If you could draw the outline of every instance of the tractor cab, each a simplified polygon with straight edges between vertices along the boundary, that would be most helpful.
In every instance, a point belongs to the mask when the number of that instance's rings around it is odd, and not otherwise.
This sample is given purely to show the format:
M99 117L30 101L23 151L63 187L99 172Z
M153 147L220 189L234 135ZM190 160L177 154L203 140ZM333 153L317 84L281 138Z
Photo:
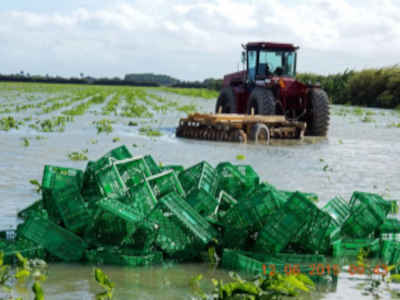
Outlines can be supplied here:
M249 84L254 83L258 80L262 80L274 77L295 77L296 73L296 67L297 55L296 51L298 48L291 44L264 42L251 42L242 47L244 47L245 51L242 55L247 66L247 80Z

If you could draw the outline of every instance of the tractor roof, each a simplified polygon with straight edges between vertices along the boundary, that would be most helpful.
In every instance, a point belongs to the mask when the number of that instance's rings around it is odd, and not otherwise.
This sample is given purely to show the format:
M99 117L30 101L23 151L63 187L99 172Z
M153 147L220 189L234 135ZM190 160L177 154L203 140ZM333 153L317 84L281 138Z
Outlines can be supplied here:
M261 48L277 50L284 50L293 51L298 49L299 47L292 45L294 44L284 43L264 42L248 42L245 46L246 49L255 48Z

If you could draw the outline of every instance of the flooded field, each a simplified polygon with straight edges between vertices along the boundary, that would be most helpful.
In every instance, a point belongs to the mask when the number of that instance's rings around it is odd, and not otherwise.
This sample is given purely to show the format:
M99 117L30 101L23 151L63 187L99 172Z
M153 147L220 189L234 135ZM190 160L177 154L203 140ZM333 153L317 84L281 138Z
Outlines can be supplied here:
M348 199L354 190L378 193L389 199L400 199L400 113L392 110L368 109L340 106L331 106L331 127L327 138L306 138L301 141L274 141L270 146L176 139L174 133L179 119L192 111L213 112L216 93L202 91L191 95L186 92L157 88L107 87L97 86L0 83L0 197L1 201L0 220L0 229L15 228L18 222L15 213L33 202L39 197L29 180L35 179L40 182L44 164L85 168L88 159L95 160L114 147L125 143L133 154L150 154L157 160L166 164L180 163L187 167L204 159L215 165L221 161L237 162L237 155L245 156L241 163L251 164L263 179L283 189L318 193L321 206L332 197L339 194ZM204 264L187 264L134 269L108 266L104 268L116 284L116 299L191 299L189 279L199 273L204 273L206 277L227 277L227 272L220 270L214 271ZM91 299L95 287L91 279L91 266L81 265L52 264L49 268L49 279L44 285L46 294L51 299ZM311 295L312 299L345 299L361 297L363 279L342 272L336 287L323 288ZM392 290L385 291L382 296L387 299L393 296L397 285L392 284Z

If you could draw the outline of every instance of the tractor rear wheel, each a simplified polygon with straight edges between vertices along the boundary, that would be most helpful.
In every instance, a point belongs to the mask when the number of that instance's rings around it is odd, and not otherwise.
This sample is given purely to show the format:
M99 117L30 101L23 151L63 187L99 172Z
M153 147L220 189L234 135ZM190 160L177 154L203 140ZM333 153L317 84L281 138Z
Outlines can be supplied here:
M326 136L328 131L329 125L329 99L327 93L323 90L318 88L311 91L311 115L307 123L307 134L314 136Z
M221 92L217 100L217 101L215 109L215 113L220 113L218 112L225 113L236 113L237 111L236 106L236 102L234 92L232 88L230 87L224 87L221 91Z
M247 109L247 114L252 114L252 110L257 115L272 115L276 114L276 105L275 98L271 90L264 88L260 87L256 87L252 92L249 98Z

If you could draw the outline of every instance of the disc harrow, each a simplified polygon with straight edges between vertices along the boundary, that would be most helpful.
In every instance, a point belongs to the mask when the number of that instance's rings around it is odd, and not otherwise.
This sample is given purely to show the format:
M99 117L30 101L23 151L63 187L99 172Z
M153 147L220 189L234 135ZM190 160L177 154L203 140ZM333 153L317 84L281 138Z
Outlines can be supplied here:
M186 118L181 119L176 130L176 136L185 138L205 140L235 142L245 143L249 140L254 141L263 141L268 143L270 139L302 139L306 128L306 123L302 122L286 120L285 116L238 115L240 114L191 114Z

